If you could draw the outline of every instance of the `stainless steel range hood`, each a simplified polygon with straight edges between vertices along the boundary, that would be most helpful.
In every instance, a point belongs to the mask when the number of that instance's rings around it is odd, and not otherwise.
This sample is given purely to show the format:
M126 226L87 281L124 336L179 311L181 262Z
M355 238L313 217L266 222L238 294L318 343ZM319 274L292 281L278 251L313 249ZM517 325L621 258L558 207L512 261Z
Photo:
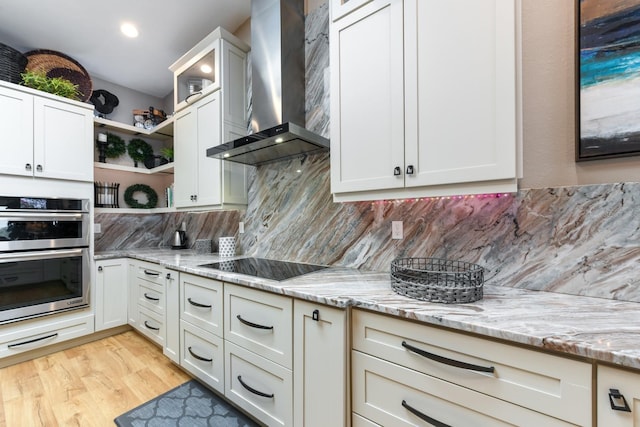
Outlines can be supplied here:
M251 17L252 105L251 133L247 136L207 149L207 156L252 165L260 165L316 152L329 150L329 140L304 128L305 118L305 63L304 0L253 0Z

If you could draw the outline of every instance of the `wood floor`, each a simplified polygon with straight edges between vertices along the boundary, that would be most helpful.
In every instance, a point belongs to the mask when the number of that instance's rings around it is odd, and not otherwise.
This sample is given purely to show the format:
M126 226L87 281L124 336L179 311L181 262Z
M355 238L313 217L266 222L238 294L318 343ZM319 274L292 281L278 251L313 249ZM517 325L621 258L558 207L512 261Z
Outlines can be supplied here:
M117 335L26 362L0 369L0 427L114 426L113 418L187 381L189 376L173 364L162 354L161 349L132 330Z

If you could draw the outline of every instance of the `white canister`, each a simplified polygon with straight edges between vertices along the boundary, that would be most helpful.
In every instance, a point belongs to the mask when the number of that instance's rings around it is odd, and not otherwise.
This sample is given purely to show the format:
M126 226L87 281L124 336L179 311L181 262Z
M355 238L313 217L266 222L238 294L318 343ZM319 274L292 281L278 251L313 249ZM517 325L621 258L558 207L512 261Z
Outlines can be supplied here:
M218 252L220 257L234 257L236 249L235 238L231 236L232 237L219 237L219 248Z

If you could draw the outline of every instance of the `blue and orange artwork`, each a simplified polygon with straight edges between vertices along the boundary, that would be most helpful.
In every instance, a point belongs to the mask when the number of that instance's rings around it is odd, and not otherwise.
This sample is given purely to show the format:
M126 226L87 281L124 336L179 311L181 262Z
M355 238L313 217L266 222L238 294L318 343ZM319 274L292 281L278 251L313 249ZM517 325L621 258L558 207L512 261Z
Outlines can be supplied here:
M640 0L579 0L579 67L580 127L578 159L587 159L640 154Z

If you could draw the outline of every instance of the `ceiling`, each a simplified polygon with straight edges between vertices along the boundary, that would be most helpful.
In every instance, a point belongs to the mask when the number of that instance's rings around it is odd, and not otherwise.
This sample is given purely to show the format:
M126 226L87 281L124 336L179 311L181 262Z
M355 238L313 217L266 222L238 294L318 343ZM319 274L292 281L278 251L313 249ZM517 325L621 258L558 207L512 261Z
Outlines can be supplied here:
M0 42L10 46L24 53L36 49L46 49L58 51L71 57L81 64L93 77L161 98L169 94L173 88L172 75L168 67L219 25L233 33L249 18L251 0L167 0L145 1L111 0L107 1L47 0L36 2L21 0L1 0L0 5ZM125 21L132 22L138 27L139 36L133 40L120 33L120 24Z

